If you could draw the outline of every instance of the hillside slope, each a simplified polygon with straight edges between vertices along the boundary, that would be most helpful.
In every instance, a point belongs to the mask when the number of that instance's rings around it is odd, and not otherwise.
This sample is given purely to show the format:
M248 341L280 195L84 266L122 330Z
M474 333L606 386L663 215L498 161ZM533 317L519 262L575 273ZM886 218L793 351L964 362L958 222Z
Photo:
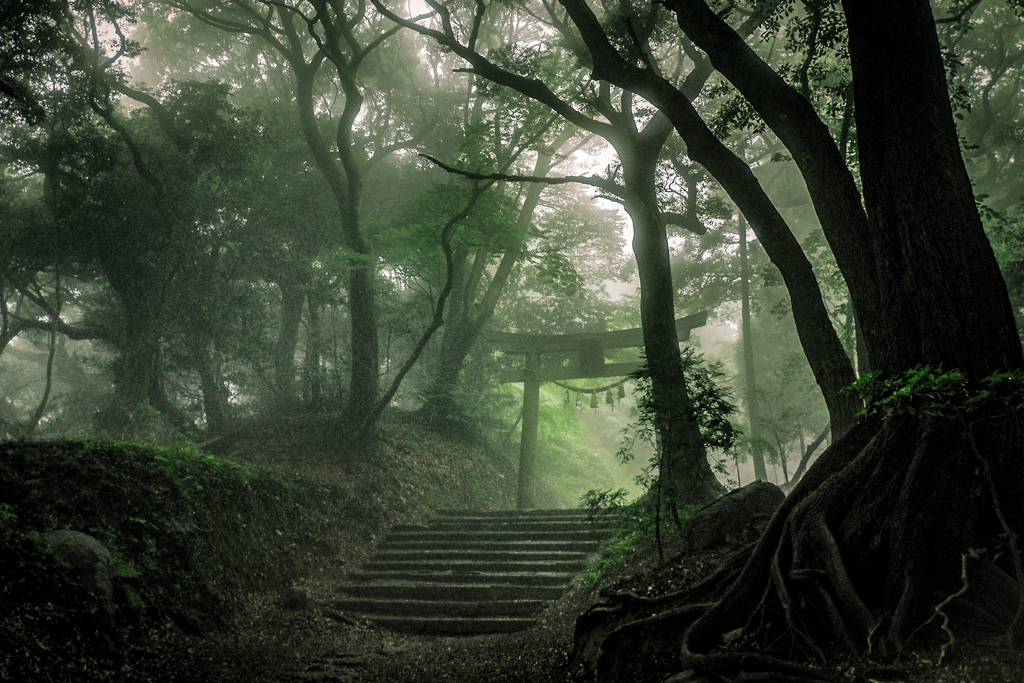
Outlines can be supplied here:
M338 447L344 440L332 434L330 419L255 422L218 447L230 455L86 441L0 443L0 610L5 616L0 622L0 680L68 681L140 678L156 642L175 634L209 634L229 628L240 607L257 594L284 590L298 582L340 577L369 554L376 540L397 520L419 521L438 508L495 509L514 505L514 464L508 454L489 453L483 443L438 433L409 419L383 425L379 447L369 456L354 459ZM114 612L112 621L76 584L71 570L42 539L41 534L61 529L83 532L99 540L111 554Z

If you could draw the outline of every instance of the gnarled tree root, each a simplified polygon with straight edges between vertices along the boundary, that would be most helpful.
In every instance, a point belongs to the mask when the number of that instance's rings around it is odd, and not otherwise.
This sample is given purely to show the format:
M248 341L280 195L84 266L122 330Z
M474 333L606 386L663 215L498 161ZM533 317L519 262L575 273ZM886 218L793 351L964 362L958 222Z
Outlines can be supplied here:
M925 416L907 415L861 422L828 450L780 508L753 549L738 577L721 593L705 585L703 594L720 596L709 609L679 602L662 604L664 615L651 615L615 629L602 646L602 660L624 666L645 636L672 631L678 641L681 626L689 619L679 646L681 668L704 672L725 680L737 675L814 680L826 675L799 660L826 662L838 649L852 656L889 656L903 652L912 639L921 645L947 642L961 625L983 623L1006 630L1013 623L1024 588L994 563L962 560L968 550L989 544L1007 528L1019 529L1024 516L1016 490L998 490L1001 478L983 475L975 451L997 460L1005 482L1021 482L1023 465L1007 454L1023 443L1021 424L990 424L973 444L962 425ZM1016 494L1014 510L996 513L994 502L998 493L1004 502ZM1010 599L1009 606L984 599L997 590ZM616 667L606 667L600 680L615 680Z
M769 526L736 584L683 635L680 664L685 668L717 673L762 671L781 675L813 677L813 672L776 653L800 652L822 661L837 646L852 655L901 653L912 638L936 637L951 643L952 602L961 601L960 613L973 608L965 599L968 586L968 549L1010 524L999 514L995 488L990 491L973 457L979 447L971 441L962 425L903 415L875 425L863 423L828 453L828 460L795 490ZM740 626L744 632L727 651L722 651L721 635ZM1018 433L1011 425L1006 434L988 433L987 440L994 444ZM991 622L1007 624L1007 618L974 605ZM976 582L996 580L979 570ZM935 466L936 453L943 453L943 467ZM763 590L757 597L752 586Z

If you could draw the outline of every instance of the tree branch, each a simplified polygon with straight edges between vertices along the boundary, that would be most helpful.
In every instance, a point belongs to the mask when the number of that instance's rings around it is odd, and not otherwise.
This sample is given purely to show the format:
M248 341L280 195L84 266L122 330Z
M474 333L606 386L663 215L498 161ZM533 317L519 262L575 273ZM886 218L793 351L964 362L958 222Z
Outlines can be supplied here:
M596 187L604 191L617 196L621 193L622 189L614 183L598 176L574 176L544 177L498 173L479 173L455 168L427 154L419 154L445 171L465 177L472 180L486 180L512 182L524 182L539 183L551 185L559 185L573 183L578 183Z
M55 322L22 318L16 315L8 315L9 324L7 334L12 338L23 331L30 330L48 331L55 327L58 332L70 339L78 341L87 340L100 340L116 345L120 339L120 335L113 330L94 327L78 327L70 325L57 318Z
M692 218L685 215L674 212L661 212L661 216L665 224L680 227L696 235L703 235L707 234L707 228L700 221L695 222Z
M816 56L818 43L818 36L821 24L821 12L814 3L808 0L803 0L803 4L811 15L812 24L806 48L807 52L798 72L802 92L805 98L810 102L811 96L808 74L813 61Z
M971 1L954 14L940 19L935 19L936 24L958 23L972 10L980 4L981 4L982 0L971 0Z
M453 52L472 66L468 69L457 69L456 71L468 72L517 91L528 97L544 104L573 124L583 129L609 139L621 137L617 131L609 124L592 119L577 110L562 99L542 81L518 75L499 67L480 54L460 43L453 30L449 10L432 0L427 0L440 16L444 30L440 31L423 26L410 19L402 17L391 11L379 0L372 0L373 4L382 15L394 22L432 39Z
M61 276L59 268L55 274L53 311L50 315L50 320L48 340L48 352L46 366L44 392L25 430L24 437L28 438L33 435L46 411L53 387L53 372L57 348L58 325L63 301L61 295Z
M453 272L455 267L451 240L455 227L469 216L481 196L494 183L488 183L483 185L476 185L465 207L457 214L447 221L441 232L441 244L446 266L446 281L438 297L431 322L422 334L411 354L402 365L389 387L378 400L376 404L364 420L363 427L376 423L397 392L405 376L418 360L435 332L444 324L444 310L449 296L454 286Z

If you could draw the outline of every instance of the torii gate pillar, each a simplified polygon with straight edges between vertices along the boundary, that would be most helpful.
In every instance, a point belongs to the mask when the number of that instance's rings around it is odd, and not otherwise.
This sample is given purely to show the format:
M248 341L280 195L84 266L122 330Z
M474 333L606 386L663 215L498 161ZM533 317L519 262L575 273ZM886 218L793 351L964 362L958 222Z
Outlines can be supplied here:
M541 382L539 378L540 360L540 353L527 353L526 358L526 365L524 373L524 390L522 416L522 431L520 449L517 495L517 508L521 510L535 508L536 504L534 499L539 418L539 398Z

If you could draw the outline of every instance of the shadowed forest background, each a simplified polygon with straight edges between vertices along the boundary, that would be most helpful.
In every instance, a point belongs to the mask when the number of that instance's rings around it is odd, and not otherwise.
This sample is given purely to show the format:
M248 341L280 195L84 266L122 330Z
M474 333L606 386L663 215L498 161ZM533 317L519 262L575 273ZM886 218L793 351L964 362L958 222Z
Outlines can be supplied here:
M712 579L658 597L610 596L617 616L586 675L617 681L641 658L662 674L811 676L814 658L902 657L914 649L976 633L1018 652L1024 635L1024 573L1018 536L1024 520L1022 329L1024 324L1023 23L1020 0L862 3L821 0L537 2L173 0L32 0L0 6L0 528L11 554L5 575L54 586L35 537L52 529L86 529L114 548L117 598L131 628L206 632L205 599L225 621L249 594L329 571L316 559L339 551L356 564L391 525L445 508L515 507L524 385L500 379L523 367L524 355L500 351L497 333L576 334L642 328L643 348L607 350L603 362L644 362L640 374L542 383L532 501L535 506L627 509L631 526L601 567L618 581L644 563L626 547L665 559L693 511L755 478L775 482L791 495L759 539L741 548ZM242 538L237 564L175 564L166 553L217 553L217 539L175 536L178 512L128 507L135 500L172 498L193 518ZM266 503L263 521L234 529L231 517L248 490ZM705 312L709 322L680 340L675 319ZM586 362L571 354L546 353L542 368L571 368ZM258 564L275 531L295 549ZM43 592L9 590L6 599L41 610Z

